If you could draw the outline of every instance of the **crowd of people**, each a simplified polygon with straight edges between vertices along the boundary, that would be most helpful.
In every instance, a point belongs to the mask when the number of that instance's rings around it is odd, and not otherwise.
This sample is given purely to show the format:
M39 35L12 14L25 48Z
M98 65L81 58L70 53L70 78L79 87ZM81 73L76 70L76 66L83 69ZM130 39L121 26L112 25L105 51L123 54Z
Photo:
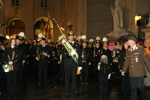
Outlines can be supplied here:
M105 36L102 40L97 36L95 41L91 39L88 41L85 35L81 36L81 38L75 38L73 31L69 31L67 36L69 45L66 46L70 46L75 50L78 55L77 61L67 47L63 45L63 36L59 37L57 42L55 43L47 41L45 37L40 33L36 42L31 39L30 38L27 44L25 40L24 33L20 32L15 38L9 39L9 43L5 44L1 41L0 48L0 65L1 63L0 72L0 80L7 80L7 98L8 100L12 99L16 99L17 91L17 86L20 86L22 83L25 70L29 70L36 66L37 66L38 78L37 86L43 85L47 85L48 81L47 77L49 76L48 73L52 69L55 73L65 85L66 98L77 98L76 93L76 85L77 73L80 68L81 85L89 85L89 78L91 77L99 82L99 95L102 99L103 96L109 96L107 92L108 90L108 81L111 77L112 73L116 78L121 76L122 80L122 93L124 96L131 95L131 100L137 100L137 95L136 93L138 88L142 94L143 100L148 100L144 88L144 83L143 79L145 75L145 67L144 62L146 62L147 67L150 71L149 62L149 57L150 51L149 47L150 43L147 39L144 43L138 42L137 38L133 36L128 36L124 42L117 41L117 39L115 43L110 43ZM8 64L8 68L4 67ZM130 49L134 47L134 50Z

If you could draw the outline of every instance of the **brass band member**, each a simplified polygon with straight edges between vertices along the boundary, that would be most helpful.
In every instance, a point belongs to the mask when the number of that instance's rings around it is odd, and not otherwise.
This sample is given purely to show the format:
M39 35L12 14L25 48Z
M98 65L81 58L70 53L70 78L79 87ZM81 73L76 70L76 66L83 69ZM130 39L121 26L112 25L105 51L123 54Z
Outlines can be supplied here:
M94 73L94 77L97 81L98 77L98 73L97 68L98 63L100 60L101 44L100 37L96 37L96 39L93 53L93 63Z
M2 56L2 59L3 63L8 64L12 66L12 71L10 71L6 73L7 79L7 98L8 100L13 98L14 99L16 98L17 84L17 75L19 64L20 61L21 63L22 59L22 55L21 55L22 53L19 48L16 47L15 43L15 39L10 39L10 41L8 45L8 46L4 52Z
M22 62L18 62L20 63L18 70L18 76L17 81L18 79L18 85L20 86L22 83L25 69L25 66L24 66L27 55L27 51L28 51L27 47L23 44L23 40L25 36L24 37L24 32L20 32L16 37L16 45L22 52Z
M76 76L77 70L77 66L79 63L82 63L80 62L79 62L80 60L78 59L78 64L74 61L74 59L70 56L69 52L64 48L66 47L63 47L62 52L63 61L64 65L65 73L65 91L67 95L66 98L70 98L71 97L76 98L76 93L75 95L76 87L76 77L77 75ZM68 40L72 46L76 51L78 54L80 58L81 56L81 52L79 44L77 44L74 40L74 34L71 30L68 34L68 39L70 40Z
M64 84L65 80L64 71L64 67L62 61L62 56L61 52L63 47L62 42L62 40L60 39L56 42L58 42L57 50L58 60L58 66L59 70L60 74L59 72L59 76L61 80L61 82L63 82Z
M39 81L38 79L38 85L41 85L41 83L47 84L47 77L48 63L50 60L50 56L52 55L50 46L46 45L46 39L43 37L41 37L40 42L39 48L38 46L37 49L36 59L38 62L38 75L39 73L38 77Z
M81 47L82 45L81 50L81 54L82 66L81 64L82 68L81 73L82 79L82 83L80 84L85 85L83 84L88 85L88 73L89 65L91 65L92 52L91 54L90 50L91 49L87 47L88 41L87 43L86 36L84 35L80 38L82 38L81 43Z

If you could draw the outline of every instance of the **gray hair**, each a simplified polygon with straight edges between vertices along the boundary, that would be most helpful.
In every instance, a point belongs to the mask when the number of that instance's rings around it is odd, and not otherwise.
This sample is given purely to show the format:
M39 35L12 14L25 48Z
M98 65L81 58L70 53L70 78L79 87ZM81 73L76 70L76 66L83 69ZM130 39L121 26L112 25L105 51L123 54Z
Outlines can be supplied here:
M100 58L101 63L109 64L108 63L108 58L105 54L105 57L101 56L101 60Z

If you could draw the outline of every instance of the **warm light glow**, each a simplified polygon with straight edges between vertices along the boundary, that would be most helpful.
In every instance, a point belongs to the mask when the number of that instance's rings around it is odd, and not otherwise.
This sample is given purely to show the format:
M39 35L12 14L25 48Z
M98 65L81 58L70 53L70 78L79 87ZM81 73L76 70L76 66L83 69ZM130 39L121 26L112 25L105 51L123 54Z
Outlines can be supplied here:
M12 21L12 25L15 25L14 21L13 23Z
M10 38L7 34L6 37L7 39L11 39Z
M141 16L135 16L135 19L136 21L141 19Z

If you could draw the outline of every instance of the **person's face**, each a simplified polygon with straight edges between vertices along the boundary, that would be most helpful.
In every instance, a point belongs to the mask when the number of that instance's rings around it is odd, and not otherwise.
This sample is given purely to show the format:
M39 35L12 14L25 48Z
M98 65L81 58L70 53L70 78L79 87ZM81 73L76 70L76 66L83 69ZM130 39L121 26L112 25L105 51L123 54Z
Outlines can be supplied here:
M118 43L117 41L116 45L120 45L119 41Z
M103 48L107 48L108 44L107 46L107 43L104 43L103 46Z
M4 45L0 45L0 48L3 49L6 47Z
M89 43L88 46L89 47L93 46Z
M127 44L132 47L137 44L134 42L136 41L130 40L129 40L128 39Z
M20 44L20 40L18 39L16 39L16 44Z
M41 40L40 43L42 45L46 44L45 43L45 40Z
M34 42L31 40L29 40L29 44L32 44Z
M68 38L71 42L72 40L73 42L74 36L70 35L72 36L68 36Z
M87 43L82 43L82 46L85 47L87 46Z
M96 43L96 47L99 47L101 45L98 43Z
M124 42L124 46L127 50L128 46L128 42L126 42L125 44Z
M16 42L14 39L11 41L11 46L15 46Z
M59 42L58 41L58 45L61 45L63 43Z

